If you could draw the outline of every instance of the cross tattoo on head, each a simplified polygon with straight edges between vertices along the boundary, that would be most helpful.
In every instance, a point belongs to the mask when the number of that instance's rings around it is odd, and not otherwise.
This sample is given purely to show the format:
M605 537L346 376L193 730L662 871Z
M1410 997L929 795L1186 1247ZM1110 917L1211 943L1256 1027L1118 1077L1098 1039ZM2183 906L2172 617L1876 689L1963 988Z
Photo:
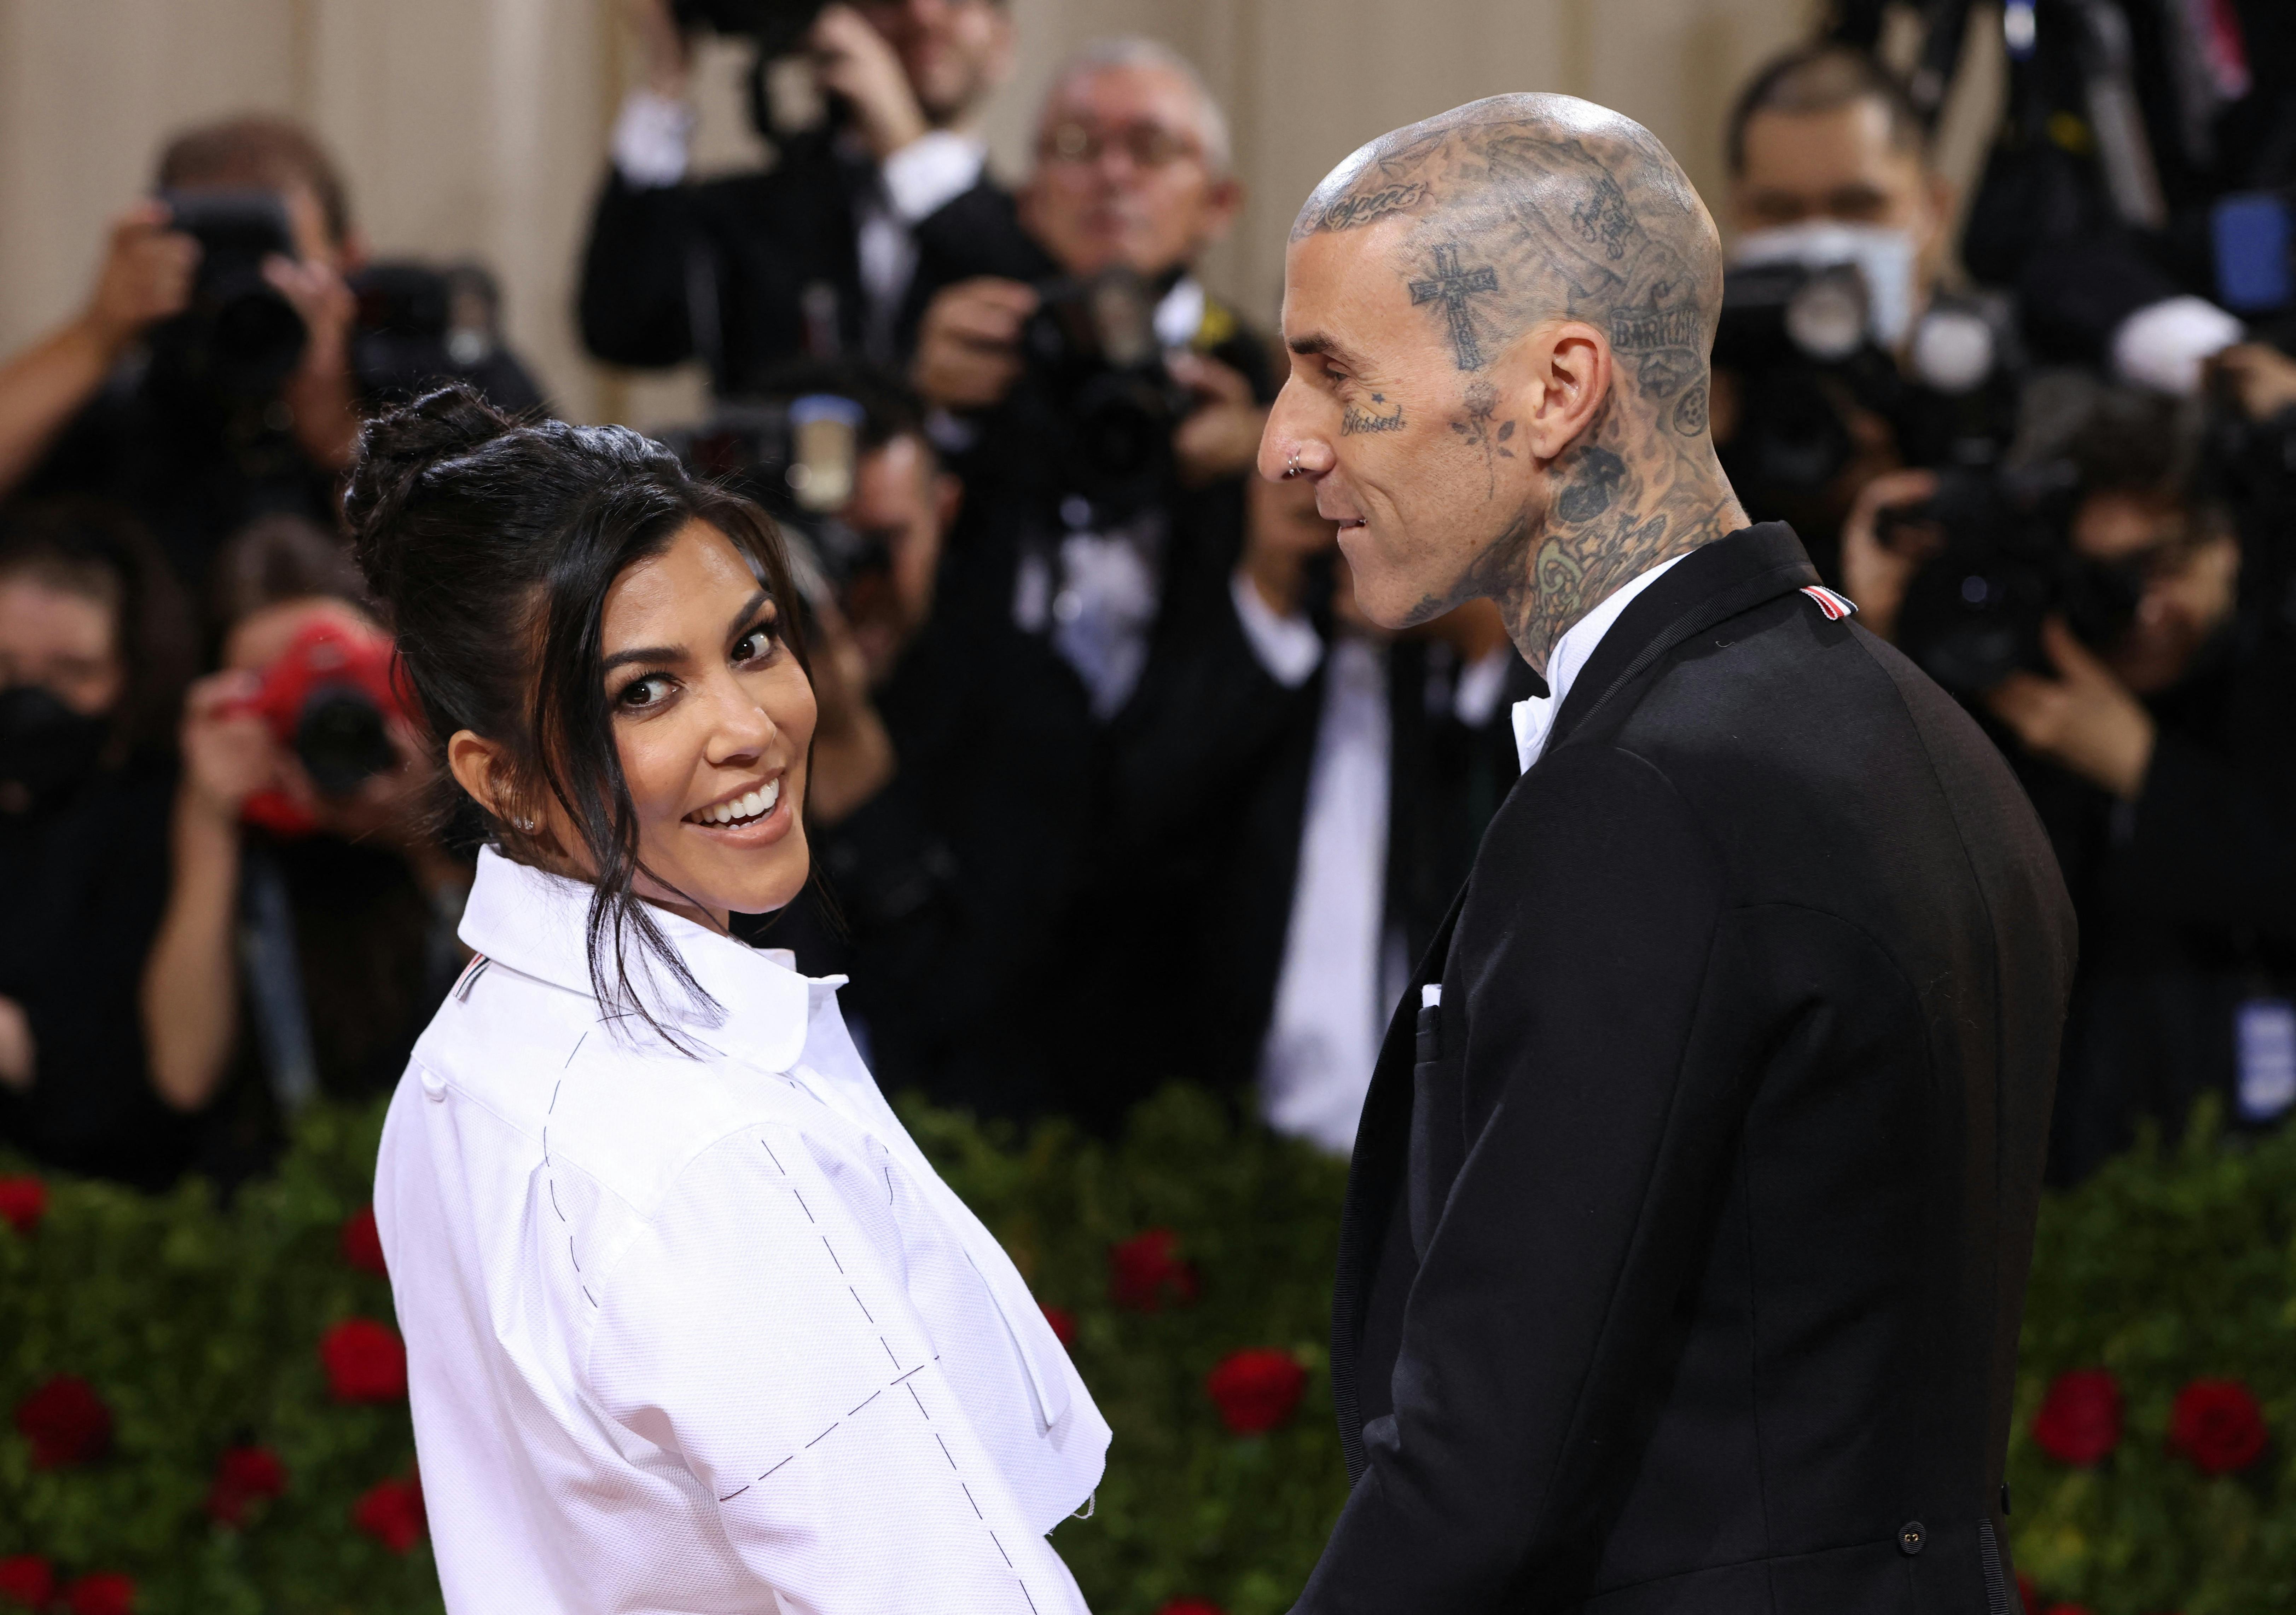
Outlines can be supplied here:
M1439 300L1443 302L1459 370L1467 371L1480 369L1484 364L1467 300L1472 294L1496 292L1498 286L1495 267L1487 265L1464 271L1459 266L1459 247L1455 243L1436 245L1433 277L1408 283L1414 306Z

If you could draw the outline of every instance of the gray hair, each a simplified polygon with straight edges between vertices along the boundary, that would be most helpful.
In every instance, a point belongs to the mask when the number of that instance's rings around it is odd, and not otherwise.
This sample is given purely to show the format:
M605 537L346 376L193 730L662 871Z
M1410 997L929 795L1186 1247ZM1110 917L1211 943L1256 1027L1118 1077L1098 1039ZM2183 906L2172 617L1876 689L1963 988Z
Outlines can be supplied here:
M1124 36L1091 41L1069 55L1058 68L1046 96L1047 105L1077 80L1105 70L1130 69L1152 70L1172 73L1186 86L1197 104L1198 136L1207 164L1215 174L1226 175L1232 163L1232 143L1228 119L1198 67L1181 52L1160 41L1140 36Z

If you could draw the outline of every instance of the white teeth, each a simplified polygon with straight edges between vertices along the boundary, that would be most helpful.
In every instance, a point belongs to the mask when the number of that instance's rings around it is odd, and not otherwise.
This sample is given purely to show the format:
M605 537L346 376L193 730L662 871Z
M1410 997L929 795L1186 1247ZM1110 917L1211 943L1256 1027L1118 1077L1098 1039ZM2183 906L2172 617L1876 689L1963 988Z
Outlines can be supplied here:
M772 811L778 802L779 782L775 780L742 796L702 812L695 816L703 822L725 824L758 818Z

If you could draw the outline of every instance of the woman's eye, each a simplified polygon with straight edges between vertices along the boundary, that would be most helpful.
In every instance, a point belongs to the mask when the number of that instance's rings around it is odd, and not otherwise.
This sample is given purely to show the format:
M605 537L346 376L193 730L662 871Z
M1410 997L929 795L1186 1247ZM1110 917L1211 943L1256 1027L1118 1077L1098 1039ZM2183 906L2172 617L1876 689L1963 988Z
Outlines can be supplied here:
M761 661L770 656L775 647L774 636L769 627L759 625L742 636L734 648L734 661L738 665Z
M666 675L656 674L641 678L624 687L617 697L617 705L626 710L638 711L660 705L670 694L671 681Z

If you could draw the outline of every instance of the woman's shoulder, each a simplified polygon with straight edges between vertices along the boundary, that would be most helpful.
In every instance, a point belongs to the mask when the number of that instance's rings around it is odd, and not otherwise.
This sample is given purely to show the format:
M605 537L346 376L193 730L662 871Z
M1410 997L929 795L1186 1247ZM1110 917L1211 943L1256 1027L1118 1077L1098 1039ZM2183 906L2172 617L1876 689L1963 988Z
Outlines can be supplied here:
M473 960L417 1045L409 1075L441 1099L483 1107L541 1157L591 1179L643 1218L651 1218L687 1165L724 1141L750 1132L812 1135L834 1119L794 1081L726 1057L709 1042L709 1029L674 1028L668 1035L635 1017L602 1017L594 999L492 963Z

